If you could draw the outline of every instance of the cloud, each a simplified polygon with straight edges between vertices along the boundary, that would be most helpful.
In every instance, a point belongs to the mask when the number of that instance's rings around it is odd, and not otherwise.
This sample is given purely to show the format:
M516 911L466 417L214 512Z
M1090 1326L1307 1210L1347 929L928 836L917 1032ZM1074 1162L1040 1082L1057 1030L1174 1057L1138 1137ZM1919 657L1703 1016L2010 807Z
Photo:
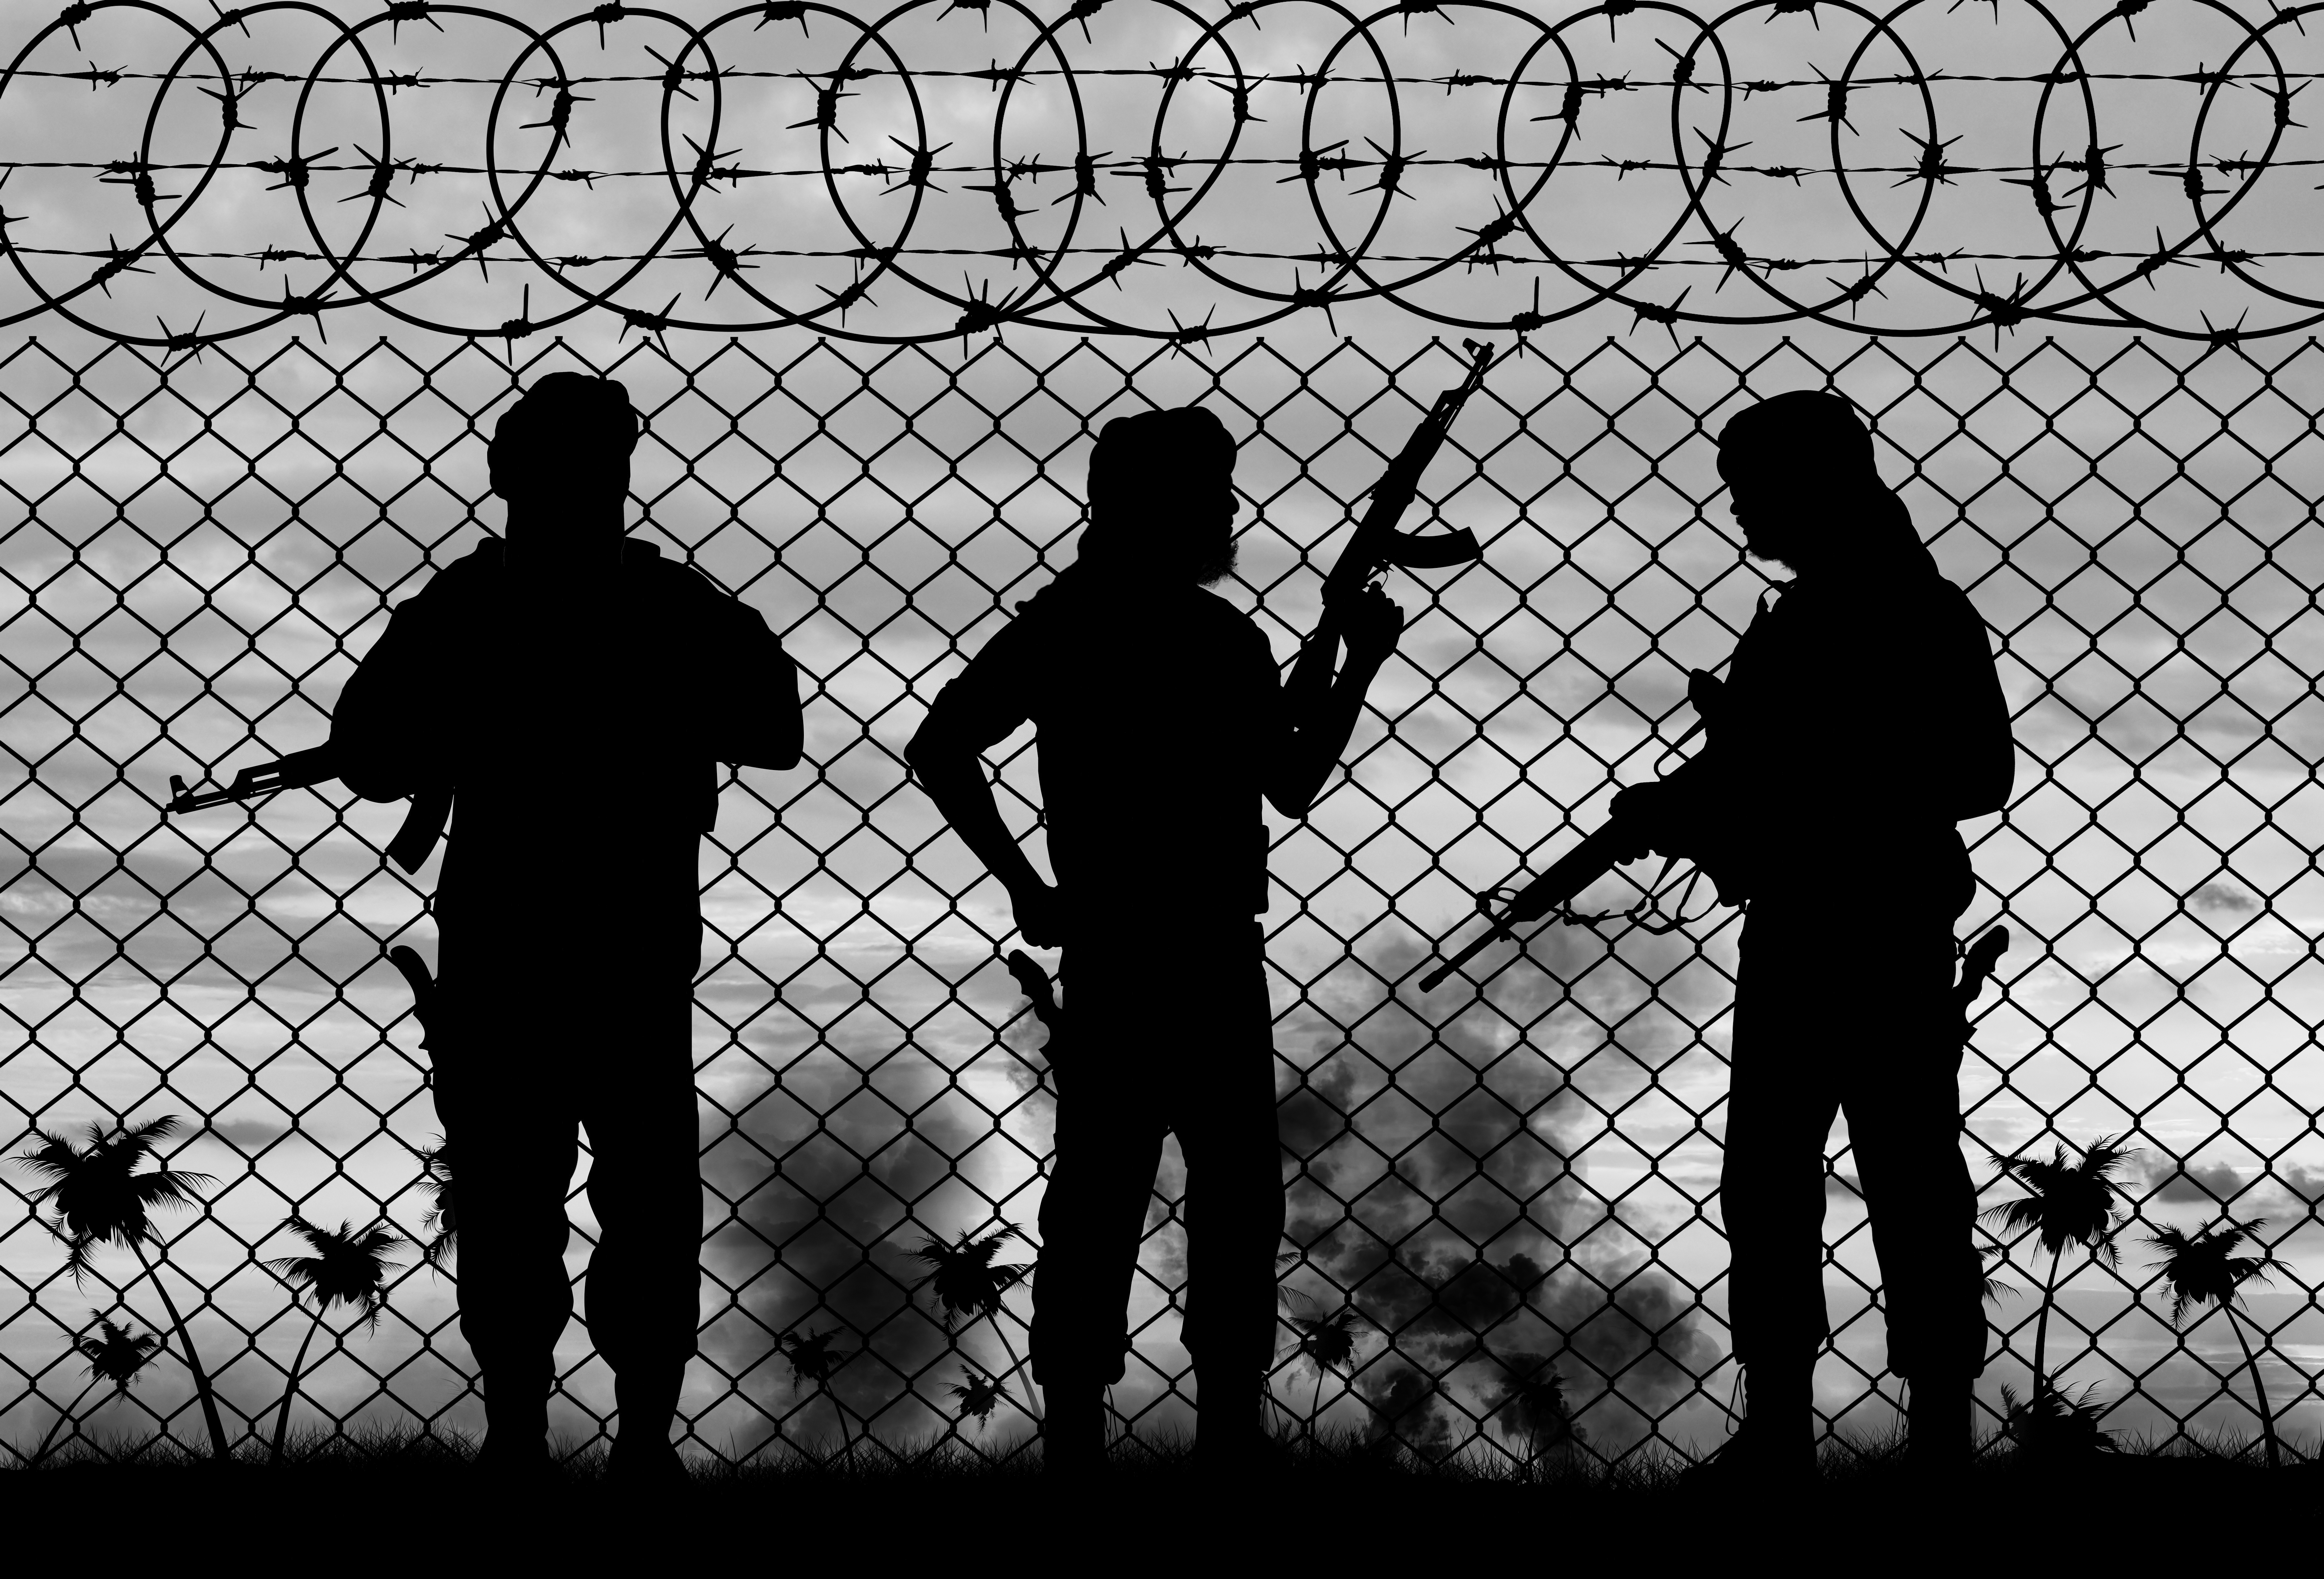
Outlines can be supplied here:
M2167 1203L2192 1203L2211 1205L2224 1205L2236 1199L2249 1187L2236 1168L2225 1163L2191 1165L2181 1159L2161 1156L2145 1164L2145 1182L2155 1189L2155 1198Z
M2256 913L2262 907L2262 900L2239 886L2216 880L2205 884L2190 896L2190 901L2200 912L2240 915Z
M1450 1454L1466 1433L1467 1420L1457 1421L1451 1403L1431 1380L1408 1363L1394 1360L1365 1371L1355 1379L1355 1390L1373 1411L1366 1427L1366 1441L1376 1445L1393 1440L1428 1458Z

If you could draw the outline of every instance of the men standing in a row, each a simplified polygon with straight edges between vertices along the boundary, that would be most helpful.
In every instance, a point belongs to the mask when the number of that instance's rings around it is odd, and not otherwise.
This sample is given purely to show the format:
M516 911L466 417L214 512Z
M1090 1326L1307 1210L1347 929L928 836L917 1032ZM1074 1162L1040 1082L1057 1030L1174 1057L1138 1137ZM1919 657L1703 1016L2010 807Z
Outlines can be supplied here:
M508 503L507 526L405 601L345 688L330 736L346 785L371 800L450 789L457 813L436 899L440 982L430 1029L437 1098L458 1195L460 1321L480 1370L488 1419L484 1461L519 1473L542 1466L555 1346L572 1312L566 1200L584 1127L593 1153L587 1191L600 1230L586 1287L590 1337L614 1371L620 1427L609 1467L623 1478L666 1479L680 1473L669 1432L696 1340L702 1216L691 1032L692 983L700 961L698 841L714 825L721 763L785 770L798 762L803 729L795 669L757 613L624 531L630 463L641 425L620 383L555 373L540 379L501 418L489 450L492 489Z
M1987 1331L1973 1231L1976 1195L1960 1144L1960 1017L1952 1003L1954 923L1974 896L1969 859L1955 824L2003 808L2015 775L2010 725L1985 625L1963 593L1941 577L1900 500L1877 477L1869 435L1847 402L1829 392L1793 392L1744 411L1720 435L1718 465L1749 554L1789 567L1795 577L1741 638L1701 753L1661 782L1628 788L1614 802L1613 817L1639 832L1636 847L1693 857L1750 910L1741 935L1721 1201L1730 1251L1729 1322L1748 1386L1748 1418L1716 1464L1720 1473L1802 1479L1813 1466L1812 1367L1829 1332L1821 1279L1826 1141L1837 1110L1846 1112L1882 1275L1891 1371L1908 1380L1912 1457L1939 1470L1967 1463L1973 1380L1982 1369Z
M1132 1281L1166 1131L1176 1132L1186 1161L1187 1299L1184 1335L1198 1379L1199 1454L1214 1464L1240 1461L1261 1440L1260 1399L1276 1339L1274 1260L1284 1221L1271 1022L1259 914L1268 903L1262 799L1288 818L1304 817L1343 753L1370 682L1395 647L1403 614L1375 588L1339 613L1348 660L1329 684L1330 645L1313 642L1288 691L1258 626L1208 588L1233 568L1234 444L1214 415L1193 407L1116 419L1102 429L1089 463L1089 520L1075 562L991 640L941 693L908 751L909 762L955 831L1008 891L1019 930L1036 946L1058 946L1075 1030L1074 1056L1060 1078L1055 1159L1041 1214L1030 1360L1046 1396L1046 1464L1067 1473L1094 1465L1104 1450L1103 1389L1123 1376ZM1053 886L1042 879L1002 822L979 756L1029 719L1035 723Z

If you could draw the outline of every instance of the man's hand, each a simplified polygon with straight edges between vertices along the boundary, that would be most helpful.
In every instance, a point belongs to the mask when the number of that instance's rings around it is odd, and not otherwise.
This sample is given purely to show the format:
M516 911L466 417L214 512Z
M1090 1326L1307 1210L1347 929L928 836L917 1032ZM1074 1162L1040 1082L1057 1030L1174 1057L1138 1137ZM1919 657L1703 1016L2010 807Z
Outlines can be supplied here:
M1623 864L1652 854L1666 841L1670 802L1668 787L1656 780L1628 786L1617 793L1610 806L1607 831L1620 839L1616 859Z
M1405 623L1405 612L1377 586L1370 586L1335 605L1334 610L1347 650L1349 667L1377 670L1393 653Z
M1010 890L1011 903L1018 929L1027 943L1036 947L1053 948L1065 945L1066 929L1064 900L1060 889L1036 881Z

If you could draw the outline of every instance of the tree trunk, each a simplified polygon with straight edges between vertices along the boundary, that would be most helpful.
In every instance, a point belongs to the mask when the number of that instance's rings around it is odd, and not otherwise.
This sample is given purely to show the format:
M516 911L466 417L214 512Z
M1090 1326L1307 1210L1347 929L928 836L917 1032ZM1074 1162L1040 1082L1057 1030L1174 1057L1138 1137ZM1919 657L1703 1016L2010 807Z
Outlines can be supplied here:
M195 1386L212 1447L213 1461L221 1465L230 1462L231 1452L216 1402L211 1382L200 1363L188 1327L160 1279L158 1265L147 1258L141 1242L133 1239L129 1244L160 1297L178 1335Z
M310 1325L297 1352L287 1380L285 1394L278 1414L277 1425L272 1438L270 1462L279 1465L282 1458L286 1438L288 1419L292 1401L296 1397L305 1358L313 1339L323 1325L322 1311L318 1308Z
M827 1380L823 1385L823 1390L828 1400L832 1402L842 1430L842 1457L851 1469L853 1464L853 1441L851 1433L850 1415L838 1398L835 1389Z
M82 1403L103 1378L97 1377L91 1380L45 1435L25 1466L29 1468L37 1467L45 1458L59 1430L70 1420Z
M2053 1253L2052 1264L2045 1282L2043 1299L2037 1318L2037 1332L2033 1363L2033 1395L2028 1404L2035 1418L2039 1417L2044 1385L2044 1370L2047 1325L2054 1299L2059 1268L2064 1248L2062 1242Z
M1316 1420L1320 1406L1320 1395L1324 1375L1324 1368L1319 1360L1316 1364L1316 1377L1307 1424L1307 1437L1312 1448L1315 1439Z
M1031 1417L1038 1426L1043 1419L1040 1403L1030 1376L1008 1339L999 1312L989 1315L987 1319L1001 1343L1005 1353L1011 1361L1011 1374L1017 1376L1020 1389L1027 1399Z
M2261 1370L2253 1351L2243 1335L2235 1307L2229 1305L2223 1307L2252 1376L2262 1427L2267 1466L2272 1470L2280 1468L2280 1453Z

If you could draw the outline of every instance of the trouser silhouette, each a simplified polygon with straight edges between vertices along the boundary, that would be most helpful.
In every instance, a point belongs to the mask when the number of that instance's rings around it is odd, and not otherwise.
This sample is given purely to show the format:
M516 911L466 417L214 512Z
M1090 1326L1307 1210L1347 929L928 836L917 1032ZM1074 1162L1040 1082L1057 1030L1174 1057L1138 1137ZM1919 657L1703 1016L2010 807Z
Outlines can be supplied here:
M1238 918L1143 935L1081 942L1068 947L1060 967L1071 1030L1070 1050L1056 1072L1059 1089L1055 1158L1038 1221L1043 1241L1035 1276L1030 1352L1035 1378L1047 1388L1093 1389L1121 1379L1130 1341L1128 1309L1166 1133L1176 1133L1185 1162L1186 1297L1183 1336L1204 1387L1259 1388L1273 1357L1276 1335L1274 1258L1285 1222L1271 1029L1261 936L1255 923Z
M564 1256L568 1236L567 1197L578 1157L577 1132L586 1131L592 1156L586 1195L599 1228L586 1281L586 1319L591 1340L625 1391L671 1396L696 1349L702 1217L696 1101L690 1048L691 986L683 980L648 989L615 979L549 981L511 969L512 992L463 993L447 968L443 1024L431 1034L438 1112L446 1129L458 1228L456 1270L461 1328L477 1360L491 1430L536 1438L555 1375L554 1349L575 1307Z
M1845 1112L1881 1274L1891 1371L1926 1381L1978 1374L1987 1344L1980 1263L1973 1244L1976 1192L1960 1145L1960 1017L1951 1004L1953 910L1941 902L1899 907L1872 926L1831 927L1827 907L1758 900L1742 931L1732 1038L1732 1075L1720 1192L1730 1252L1730 1319L1735 1356L1747 1366L1810 1362L1830 1333L1822 1284L1825 1148L1836 1113Z

